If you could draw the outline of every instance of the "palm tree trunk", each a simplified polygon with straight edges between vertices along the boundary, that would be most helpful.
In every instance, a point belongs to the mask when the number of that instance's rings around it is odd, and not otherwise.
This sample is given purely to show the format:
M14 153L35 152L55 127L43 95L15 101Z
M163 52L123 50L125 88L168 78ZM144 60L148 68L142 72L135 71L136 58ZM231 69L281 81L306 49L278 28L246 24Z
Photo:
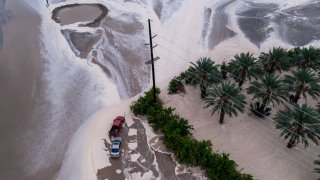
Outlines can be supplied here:
M201 81L200 88L201 93L201 97L202 99L206 97L206 87L203 82L204 81Z
M292 148L295 144L295 139L290 139L287 145L288 148Z
M270 67L266 66L268 67L267 71L268 74L270 74L274 72L274 64L270 65L272 66L268 66Z
M264 109L265 109L267 105L268 99L264 99L261 105L261 108Z
M222 73L222 77L223 79L227 79L227 71L223 70L220 72Z
M238 85L240 86L238 87L242 87L242 86L244 82L244 80L242 79L240 80Z
M295 103L297 103L300 97L301 93L301 92L302 91L298 90L295 95L293 101Z
M221 110L219 123L222 124L223 124L224 121L225 111L223 108Z

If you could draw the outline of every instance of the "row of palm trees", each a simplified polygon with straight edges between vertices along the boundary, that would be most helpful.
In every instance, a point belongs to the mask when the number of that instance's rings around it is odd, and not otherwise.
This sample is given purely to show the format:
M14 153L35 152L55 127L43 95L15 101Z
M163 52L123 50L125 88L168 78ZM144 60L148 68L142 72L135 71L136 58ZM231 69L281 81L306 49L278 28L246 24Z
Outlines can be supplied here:
M318 141L320 138L320 110L305 103L300 105L302 97L306 103L309 96L316 100L320 95L320 78L317 72L320 68L320 49L312 46L306 48L295 48L288 51L281 47L274 47L266 53L261 53L259 57L255 58L252 53L241 53L237 55L228 63L224 62L220 65L216 65L209 57L201 58L195 63L183 74L186 84L200 85L201 95L205 102L205 108L211 108L212 114L216 112L220 113L219 123L223 125L225 115L232 117L244 112L246 104L246 98L245 93L252 95L252 101L250 110L260 117L264 117L270 114L270 106L274 107L281 104L286 108L279 110L273 118L277 128L282 131L281 136L289 140L287 147L292 148L296 143L302 143L307 148L309 139L318 145ZM242 87L249 79L250 83L245 92L242 91Z

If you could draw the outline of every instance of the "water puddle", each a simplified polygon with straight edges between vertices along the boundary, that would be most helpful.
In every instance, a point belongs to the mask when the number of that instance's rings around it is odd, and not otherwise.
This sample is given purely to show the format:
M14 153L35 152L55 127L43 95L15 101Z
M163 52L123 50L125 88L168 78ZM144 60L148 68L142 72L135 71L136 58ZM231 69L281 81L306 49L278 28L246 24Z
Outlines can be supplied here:
M83 25L87 26L91 26L97 23L101 23L99 22L106 16L108 11L106 7L100 4L70 4L72 5L67 5L59 7L53 10L52 14L52 19L61 24L62 25L66 25L75 23L80 22L86 22L88 23Z

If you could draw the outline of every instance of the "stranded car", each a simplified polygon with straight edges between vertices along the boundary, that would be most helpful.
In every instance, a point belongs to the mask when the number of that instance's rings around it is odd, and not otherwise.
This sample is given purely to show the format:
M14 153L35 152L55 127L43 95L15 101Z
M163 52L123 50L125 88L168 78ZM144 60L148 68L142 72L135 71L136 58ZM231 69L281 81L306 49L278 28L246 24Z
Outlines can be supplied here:
M115 137L117 138L113 138L112 141L111 151L110 156L113 157L120 157L121 147L121 138L119 137Z
M119 136L123 125L125 122L125 117L123 116L119 116L115 118L113 122L113 124L109 132L109 137L115 137Z

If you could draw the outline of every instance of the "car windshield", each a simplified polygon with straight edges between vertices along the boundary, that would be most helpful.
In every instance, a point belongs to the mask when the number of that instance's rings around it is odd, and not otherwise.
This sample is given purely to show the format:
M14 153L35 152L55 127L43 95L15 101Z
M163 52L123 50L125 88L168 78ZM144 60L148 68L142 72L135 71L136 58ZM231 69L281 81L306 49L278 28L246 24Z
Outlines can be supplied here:
M116 153L119 152L119 149L117 149L113 148L112 151L112 153Z

